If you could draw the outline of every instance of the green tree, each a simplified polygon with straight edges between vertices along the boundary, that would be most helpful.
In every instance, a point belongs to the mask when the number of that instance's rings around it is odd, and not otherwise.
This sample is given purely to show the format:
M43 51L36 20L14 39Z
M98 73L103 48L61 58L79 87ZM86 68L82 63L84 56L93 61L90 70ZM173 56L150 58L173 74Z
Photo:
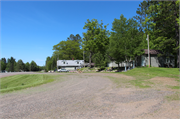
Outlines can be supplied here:
M53 70L57 69L57 57L58 59L57 55L55 56L54 54L51 58L51 62L52 66L51 65L52 69Z
M107 59L106 54L104 55L100 52L96 53L95 53L92 58L94 63L95 63L95 66L100 68L101 69L105 68L106 64L107 66L107 62L106 57Z
M1 71L5 70L6 68L6 63L5 65L4 61L1 60L0 63L1 61Z
M108 43L109 45L109 40L108 31L106 29L107 25L104 25L104 27L102 21L100 25L97 20L98 19L92 19L91 22L88 18L87 21L84 26L83 29L85 29L88 31L85 33L83 33L84 38L83 39L83 48L88 54L89 52L89 65L91 68L91 63L93 54L95 54L99 52L101 53L103 57L101 58L105 58L104 57L106 50ZM97 56L96 54L95 56Z
M72 33L67 39L67 40L71 40L76 42L79 43L79 47L81 47L82 38L81 37L79 34L76 34L75 37Z
M17 61L19 62L16 63L15 71L19 71L17 72L21 71L24 71L25 69L25 65L21 59Z
M139 22L138 27L139 27L139 31L143 34L140 34L143 36L144 31L145 33L145 28L148 29L148 23L146 22L145 24L145 20L147 16L147 13L149 5L147 1L144 0L144 1L139 4L139 7L141 8L137 8L137 12L136 10L137 15L132 18L134 18L138 21L136 22Z
M138 24L135 20L131 18L131 20L130 18L127 22L127 29L128 27L126 34L127 34L125 40L126 38L127 44L126 48L127 58L127 62L131 62L131 61L135 60L136 63L137 61L137 57L143 54L145 52L141 50L144 49L148 48L147 47L147 42L143 36L141 36L142 32L143 31L139 31L138 28L139 25ZM143 42L144 41L146 42Z
M25 71L30 71L30 65L28 61L25 65Z
M112 30L110 39L110 43L108 51L108 54L111 60L116 62L118 65L119 68L119 62L129 62L133 60L136 60L137 56L141 55L143 53L142 48L142 41L144 41L140 38L141 36L139 35L140 33L138 29L138 23L133 19L132 18L128 20L122 15L121 14L120 19L114 19L112 26Z
M38 71L38 67L36 63L34 62L36 61L31 61L30 65L31 69L31 71Z
M121 62L125 61L127 55L126 50L127 44L126 37L127 33L126 35L127 29L127 19L122 15L121 14L120 19L114 19L113 23L112 24L112 30L110 39L110 43L108 51L109 56L111 60L112 61L116 61L117 65L118 63L118 69L119 67L119 62Z
M6 58L1 58L1 70L5 70L6 68L7 63L6 62Z
M12 56L10 59L8 58L7 66L6 67L6 71L9 71L14 72L15 68L16 61L15 60Z
M53 53L54 56L58 56L58 59L72 60L72 58L77 59L82 59L82 49L80 49L79 44L79 43L73 40L68 40L66 41L62 41L56 45L53 46L53 50L55 50Z
M1 71L6 69L6 58L1 58L0 63L1 61Z
M150 1L148 2L149 6L147 14L148 14L145 23L148 22L152 24L149 24L150 29L152 30L154 34L153 43L155 44L155 48L164 52L165 56L168 57L171 55L176 55L176 62L178 65L179 61L179 47L180 49L179 42L179 5L179 1Z
M48 56L46 59L46 69L45 67L46 71L51 70L52 63L51 59L52 58Z
M56 50L53 53L53 58L54 56L55 60L59 59L63 59L70 60L73 58L74 59L82 59L82 39L79 34L75 34L77 35L75 37L72 33L67 39L66 41L62 41L56 45L53 46L53 50ZM54 66L54 63L53 64Z

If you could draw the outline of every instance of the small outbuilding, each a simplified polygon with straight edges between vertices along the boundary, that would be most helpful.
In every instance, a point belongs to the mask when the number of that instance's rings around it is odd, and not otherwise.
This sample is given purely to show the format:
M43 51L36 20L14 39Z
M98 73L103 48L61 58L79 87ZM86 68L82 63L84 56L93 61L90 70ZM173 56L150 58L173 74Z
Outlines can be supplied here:
M162 56L158 57L158 54L162 54L164 53L159 50L155 50L151 49L149 50L150 58L150 65L153 67L168 67L168 63L169 65L169 67L174 67L175 65L175 60L174 56L170 55L170 57L168 58L164 56ZM142 49L144 50L144 54L138 57L137 59L136 66L147 66L148 64L148 49Z

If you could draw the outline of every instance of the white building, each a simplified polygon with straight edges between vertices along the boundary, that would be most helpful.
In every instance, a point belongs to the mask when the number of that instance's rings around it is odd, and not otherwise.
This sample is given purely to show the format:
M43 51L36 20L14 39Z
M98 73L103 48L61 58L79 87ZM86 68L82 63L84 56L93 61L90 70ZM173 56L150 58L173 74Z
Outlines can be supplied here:
M59 67L64 68L68 70L75 70L79 68L82 68L84 65L84 60L58 60L57 62L57 66L59 70Z
M128 63L122 62L120 64L119 62L119 67L123 67L128 66L126 67L132 66L132 63L130 63L126 62ZM115 61L112 61L106 65L109 67L118 67L118 64L115 63Z

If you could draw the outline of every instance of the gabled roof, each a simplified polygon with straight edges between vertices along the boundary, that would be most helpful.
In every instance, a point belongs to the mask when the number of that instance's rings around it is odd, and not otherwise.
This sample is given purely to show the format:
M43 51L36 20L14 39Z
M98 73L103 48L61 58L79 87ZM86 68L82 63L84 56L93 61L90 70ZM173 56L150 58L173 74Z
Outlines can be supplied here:
M151 54L157 55L158 54L163 54L163 52L159 50L156 50L150 49L149 52ZM148 49L142 49L146 52L143 54L148 54Z

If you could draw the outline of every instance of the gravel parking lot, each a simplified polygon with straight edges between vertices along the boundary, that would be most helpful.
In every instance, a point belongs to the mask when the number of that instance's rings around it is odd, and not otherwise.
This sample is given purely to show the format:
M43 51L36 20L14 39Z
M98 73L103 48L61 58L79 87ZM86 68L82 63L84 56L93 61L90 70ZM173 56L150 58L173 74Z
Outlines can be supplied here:
M180 119L180 105L179 101L166 101L165 96L174 94L174 91L168 90L157 90L153 88L143 89L136 88L132 86L130 87L124 87L116 88L116 86L107 76L117 77L121 78L126 76L120 74L106 73L83 73L79 74L73 73L47 73L54 75L60 75L59 79L63 77L64 81L59 81L57 80L48 84L43 84L43 85L5 94L0 94L0 118L5 119L56 119L60 118L67 119L107 119L111 118L118 119L143 119L141 118L148 119ZM1 77L12 75L16 75L18 73L4 73ZM28 74L28 72L24 72L23 74ZM133 79L133 76L128 78Z

